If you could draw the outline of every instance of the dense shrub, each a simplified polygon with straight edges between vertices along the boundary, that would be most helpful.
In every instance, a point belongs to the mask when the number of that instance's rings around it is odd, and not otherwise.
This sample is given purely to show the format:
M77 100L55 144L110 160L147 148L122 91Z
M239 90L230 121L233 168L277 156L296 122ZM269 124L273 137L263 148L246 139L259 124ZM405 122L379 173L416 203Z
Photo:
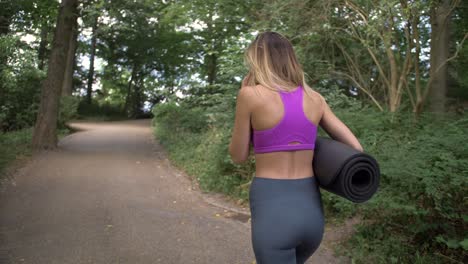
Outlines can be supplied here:
M188 104L184 103L178 105L175 103L167 103L156 106L153 111L154 115L153 125L159 140L167 149L172 160L179 166L183 168L191 175L197 178L203 191L216 191L230 194L239 197L247 198L246 186L242 184L250 181L252 164L240 166L232 163L228 153L228 143L231 127L230 123L224 123L224 126L220 125L228 114L222 111L206 113L200 108L190 108Z
M104 102L98 102L94 100L90 104L82 98L78 103L77 112L77 118L84 118L88 119L93 118L99 118L105 120L111 120L126 119L125 113L124 113L122 105L116 103Z
M0 36L0 53L2 58L6 58L8 63L5 65L0 65L0 131L6 131L17 130L29 127L33 125L36 117L39 103L40 91L40 82L45 78L45 73L37 69L35 63L35 54L30 50L25 50L22 54L16 49L19 42L19 37L8 35Z
M31 149L32 127L23 129L6 133L0 132L0 176L4 168L14 160L21 159L21 156L25 155L25 156L29 155Z
M163 120L167 122L168 130L176 132L181 131L185 131L193 133L197 133L201 132L207 128L207 117L204 112L201 108L189 108L187 105L183 104L180 106L175 103L167 103L165 104L161 104L155 107L153 111L156 120Z
M431 263L444 263L449 258L462 260L468 245L463 232L467 220L466 213L466 203L468 164L468 148L459 142L464 142L468 131L468 119L446 115L444 119L436 119L427 113L416 122L411 114L399 113L378 113L367 109L357 114L343 111L338 114L357 135L367 152L371 153L380 163L382 172L381 189L371 201L360 207L360 213L367 219L371 220L368 225L362 226L350 242L352 249L347 252L360 263L368 263L370 255L374 257L371 263L388 263L388 258L394 263L425 263L429 258ZM377 251L381 256L372 253Z
M371 107L362 105L354 99L341 95L339 89L328 87L323 93L336 115L348 125L358 138L366 151L378 160L382 172L379 192L368 203L356 204L322 190L322 196L328 219L341 219L358 214L365 220L357 228L356 234L341 249L341 253L350 255L355 263L445 263L449 258L461 262L467 249L467 239L463 236L468 218L466 214L466 203L468 164L468 149L464 144L468 130L468 119L447 115L442 118L425 114L416 120L411 113L400 112L396 113L381 112ZM189 104L184 100L179 104L172 103L159 105L155 110L154 124L156 135L167 149L174 162L198 179L204 190L221 191L247 200L249 183L254 172L253 160L244 165L233 165L227 151L232 128L234 104L233 91L224 93L224 97L218 93L203 96L205 100L215 99L223 102L202 108L193 103ZM318 134L325 135L324 131L320 129Z
M59 127L65 127L65 123L70 120L76 117L77 115L78 106L79 102L79 98L75 96L62 96L60 99L60 105L59 110L58 123Z

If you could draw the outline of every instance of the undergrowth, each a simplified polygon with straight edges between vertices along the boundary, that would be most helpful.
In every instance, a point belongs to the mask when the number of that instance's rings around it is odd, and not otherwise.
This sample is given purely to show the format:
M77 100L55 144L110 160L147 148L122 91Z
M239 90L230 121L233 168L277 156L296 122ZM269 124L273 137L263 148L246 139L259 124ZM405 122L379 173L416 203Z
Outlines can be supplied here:
M412 113L401 112L397 113L381 112L335 95L329 103L337 116L353 131L366 151L378 160L381 171L380 188L370 201L360 204L355 204L325 191L321 191L327 219L340 221L355 215L361 216L363 221L357 225L357 232L338 248L340 253L351 257L354 263L462 263L467 258L468 240L466 236L467 202L468 149L465 142L468 131L468 118L446 114L440 119L425 113L416 120ZM199 103L194 103L189 100L162 104L154 109L154 121L155 134L168 151L172 161L198 180L202 190L221 192L247 201L249 184L254 173L254 162L251 158L245 165L235 165L230 160L228 149L234 115L232 99L220 104L216 103L201 107ZM210 98L222 99L222 95L213 93ZM321 128L318 135L325 135Z

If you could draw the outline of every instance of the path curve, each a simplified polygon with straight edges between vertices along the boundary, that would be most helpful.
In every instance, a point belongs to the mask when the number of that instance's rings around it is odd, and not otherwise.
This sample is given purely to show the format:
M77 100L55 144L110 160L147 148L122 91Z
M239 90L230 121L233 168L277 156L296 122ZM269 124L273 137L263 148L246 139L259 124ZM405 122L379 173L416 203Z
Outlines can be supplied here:
M140 120L105 122L72 122L72 127L81 130L60 140L58 150L38 153L22 168L18 170L0 194L0 263L162 263L234 263L251 264L255 259L251 248L248 209L231 204L218 195L203 194L184 174L170 166L161 147L153 138L150 119ZM338 263L324 242L309 263Z

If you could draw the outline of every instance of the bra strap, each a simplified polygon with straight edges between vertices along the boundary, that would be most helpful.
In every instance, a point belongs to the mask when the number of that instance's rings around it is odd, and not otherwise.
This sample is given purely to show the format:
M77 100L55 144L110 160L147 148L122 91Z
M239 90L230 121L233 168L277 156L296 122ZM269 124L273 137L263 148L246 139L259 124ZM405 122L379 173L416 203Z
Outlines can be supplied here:
M280 91L280 95L283 102L284 109L285 113L285 117L288 115L297 116L297 115L302 113L303 111L302 107L303 95L303 90L301 86L299 86L295 91L291 92L286 92Z

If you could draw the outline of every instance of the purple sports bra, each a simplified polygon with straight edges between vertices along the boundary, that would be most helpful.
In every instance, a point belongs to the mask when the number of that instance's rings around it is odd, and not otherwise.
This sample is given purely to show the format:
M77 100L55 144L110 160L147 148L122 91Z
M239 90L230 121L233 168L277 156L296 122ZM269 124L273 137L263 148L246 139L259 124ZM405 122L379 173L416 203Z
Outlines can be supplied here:
M281 151L308 150L315 148L315 142L317 131L317 126L310 121L306 116L303 110L303 89L301 85L298 88L290 92L286 92L280 91L280 95L284 106L284 114L282 119L274 128L263 130L253 130L252 135L252 141L255 153L263 153Z

